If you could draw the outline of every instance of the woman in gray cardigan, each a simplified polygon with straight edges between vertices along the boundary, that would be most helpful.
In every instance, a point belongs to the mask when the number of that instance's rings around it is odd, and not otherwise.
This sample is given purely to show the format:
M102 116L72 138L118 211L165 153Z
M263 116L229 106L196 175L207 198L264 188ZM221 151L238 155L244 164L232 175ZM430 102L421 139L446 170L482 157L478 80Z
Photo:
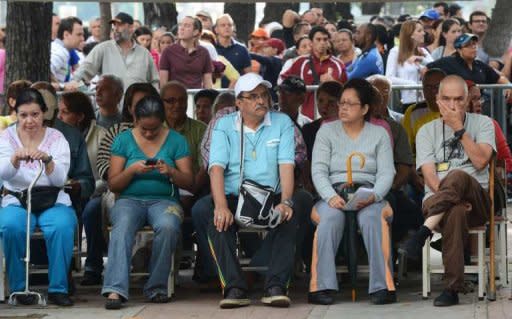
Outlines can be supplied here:
M335 258L343 233L345 222L344 210L346 202L336 191L345 186L348 180L347 158L355 151L364 154L364 165L361 169L361 158L355 156L352 162L352 173L354 185L363 185L373 190L369 198L358 205L357 221L368 253L370 273L369 293L374 304L394 303L396 299L392 268L390 228L393 213L388 203L383 199L391 187L395 173L391 143L389 136L384 128L369 123L370 109L376 94L371 84L364 79L353 79L346 84L338 104L338 112L339 120L323 124L318 133L314 145L312 159L312 178L316 189L321 198L312 211L311 218L317 226L313 244L313 256L311 270L310 291L308 295L308 302L316 304L330 304L334 301L330 292L339 290L336 274Z

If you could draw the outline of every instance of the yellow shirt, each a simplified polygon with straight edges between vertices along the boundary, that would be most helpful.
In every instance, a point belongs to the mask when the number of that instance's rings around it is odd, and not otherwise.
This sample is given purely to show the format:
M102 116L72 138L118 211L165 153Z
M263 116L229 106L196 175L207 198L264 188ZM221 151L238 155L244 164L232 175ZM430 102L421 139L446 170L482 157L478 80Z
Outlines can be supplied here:
M16 121L15 117L14 119L9 115L5 116L0 116L0 129L2 130L6 128L11 124L15 122Z
M426 102L420 102L420 103L412 105L408 107L403 117L402 124L407 134L408 138L414 157L416 156L416 152L415 143L416 136L420 128L425 124L431 121L440 117L440 113L433 111L428 107Z
M238 80L240 76L239 72L235 69L233 65L224 57L220 55L219 55L217 59L225 65L225 69L223 73L223 74L230 82ZM220 89L221 87L221 78L220 78L215 81L215 82L213 86L214 89Z

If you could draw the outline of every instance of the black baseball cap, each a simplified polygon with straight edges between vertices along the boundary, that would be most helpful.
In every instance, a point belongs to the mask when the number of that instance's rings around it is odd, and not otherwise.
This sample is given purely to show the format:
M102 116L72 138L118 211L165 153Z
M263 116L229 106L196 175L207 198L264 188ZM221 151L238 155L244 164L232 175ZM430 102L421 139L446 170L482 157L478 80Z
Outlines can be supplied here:
M302 78L295 76L288 76L278 87L278 88L291 93L305 93L306 91L306 86L304 81Z
M133 25L134 21L134 19L129 14L122 12L120 12L109 22L110 24L115 23L125 24L126 23L132 25Z

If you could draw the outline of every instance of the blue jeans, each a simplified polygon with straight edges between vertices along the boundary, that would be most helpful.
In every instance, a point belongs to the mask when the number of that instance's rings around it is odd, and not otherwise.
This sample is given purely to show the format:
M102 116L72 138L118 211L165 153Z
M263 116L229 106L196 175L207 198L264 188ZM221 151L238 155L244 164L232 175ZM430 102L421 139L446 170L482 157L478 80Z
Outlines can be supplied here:
M82 213L82 219L86 236L87 246L87 257L85 263L85 272L88 272L96 274L100 276L103 270L103 253L105 249L105 241L103 236L102 227L101 202L101 197L97 197L88 201Z
M56 205L44 211L37 215L31 213L31 226L30 231L33 232L37 225L43 233L47 249L49 265L49 285L48 292L53 293L68 293L68 273L72 257L77 219L74 211L72 207L59 204ZM23 260L26 253L26 217L27 212L23 207L15 205L10 205L0 209L0 233L2 237L5 254L8 279L11 293L25 290L25 265Z
M113 226L108 249L108 262L107 262L103 288L101 293L106 296L111 293L116 293L126 300L129 296L129 278L132 253L136 232L148 223L154 231L154 237L152 247L152 254L149 267L149 278L144 287L144 294L147 298L151 298L158 294L167 295L168 276L170 272L172 255L176 248L180 232L180 227L183 217L183 210L176 202L169 200L152 200L118 199L110 213L111 222Z

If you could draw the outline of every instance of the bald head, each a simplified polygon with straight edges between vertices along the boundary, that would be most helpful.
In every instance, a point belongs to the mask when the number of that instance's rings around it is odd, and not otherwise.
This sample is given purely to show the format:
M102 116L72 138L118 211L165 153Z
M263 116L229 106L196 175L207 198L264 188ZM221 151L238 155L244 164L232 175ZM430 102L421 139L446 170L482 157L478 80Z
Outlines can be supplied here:
M444 93L446 92L444 91L460 91L460 89L463 93L464 98L467 98L468 94L468 89L467 85L465 81L462 77L455 75L449 75L444 78L440 83L439 90L439 94Z

